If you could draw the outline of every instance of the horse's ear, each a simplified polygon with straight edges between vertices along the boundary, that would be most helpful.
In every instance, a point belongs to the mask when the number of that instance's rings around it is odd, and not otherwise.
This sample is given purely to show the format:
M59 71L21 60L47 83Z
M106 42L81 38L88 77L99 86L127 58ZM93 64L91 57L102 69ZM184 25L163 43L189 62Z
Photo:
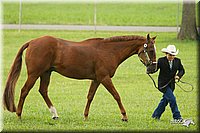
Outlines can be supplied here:
M147 34L147 41L151 40L150 39L150 36L151 35Z
M156 36L151 39L155 40L157 36Z

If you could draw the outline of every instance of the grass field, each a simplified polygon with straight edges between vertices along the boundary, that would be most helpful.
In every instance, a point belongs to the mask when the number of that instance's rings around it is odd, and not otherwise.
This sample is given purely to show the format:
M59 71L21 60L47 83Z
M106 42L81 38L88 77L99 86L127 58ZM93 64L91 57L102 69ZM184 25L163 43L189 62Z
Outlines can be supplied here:
M178 57L182 59L186 72L182 80L193 84L195 88L192 92L188 93L181 90L177 87L175 93L180 110L183 118L191 118L195 121L196 125L188 128L178 125L169 124L172 119L172 115L169 106L167 108L160 121L152 120L151 115L156 107L162 95L161 93L154 88L152 83L148 76L145 73L145 68L139 60L136 54L120 65L113 79L113 82L121 97L127 113L129 120L128 122L121 122L121 115L117 104L113 98L102 85L98 89L90 109L89 120L84 122L83 117L83 112L85 107L87 94L90 83L90 80L77 80L64 77L56 73L52 73L49 89L49 95L58 111L59 119L55 121L51 119L51 115L44 101L38 91L39 82L37 82L30 92L25 102L24 108L22 116L22 120L18 120L15 114L7 111L3 111L4 123L3 131L83 131L152 131L197 131L199 126L197 105L199 104L198 100L198 88L197 84L198 78L198 65L197 61L198 57L197 46L196 42L187 40L181 41L176 40L176 33L158 33L152 32L151 36L159 35L156 40L157 52L157 58L164 55L159 51L170 43L175 44L180 51ZM147 33L114 32L97 32L95 35L93 31L24 31L20 32L13 30L3 30L3 41L3 89L12 62L19 48L26 42L34 38L45 35L50 35L70 40L79 41L87 38L98 37L108 37L118 35L127 35L134 34L146 36ZM24 61L23 63L23 68L19 79L17 83L15 94L15 103L17 103L19 98L20 90L26 79L26 69ZM158 72L152 76L156 79ZM187 86L182 85L187 90Z
M148 26L177 26L177 16L179 12L179 18L178 22L181 23L182 13L182 5L181 3L178 11L178 3L161 3L163 2L155 3L116 3L97 3L96 7L97 11L97 25L138 25L143 26L141 25ZM25 24L66 24L89 25L93 25L94 23L93 18L94 20L94 3L90 2L91 3L75 3L77 4L71 3L39 3L23 2L22 7L22 23ZM19 8L19 3L15 3L3 2L3 23L10 24L18 24Z

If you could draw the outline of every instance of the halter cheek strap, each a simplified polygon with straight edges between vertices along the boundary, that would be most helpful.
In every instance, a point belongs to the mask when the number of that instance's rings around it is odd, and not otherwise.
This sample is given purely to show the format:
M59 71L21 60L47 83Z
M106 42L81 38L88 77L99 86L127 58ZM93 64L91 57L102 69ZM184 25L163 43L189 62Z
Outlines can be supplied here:
M147 44L145 42L144 46L144 50L145 56L147 60L148 65L151 61L147 52Z
M146 43L143 45L144 47L143 51L140 51L138 54L138 56L140 60L145 66L149 66L149 65L157 63L158 62L155 62L151 61L147 52L147 47L148 45ZM147 63L146 65L144 61L140 56L141 53L144 53L145 55L146 61L147 59Z

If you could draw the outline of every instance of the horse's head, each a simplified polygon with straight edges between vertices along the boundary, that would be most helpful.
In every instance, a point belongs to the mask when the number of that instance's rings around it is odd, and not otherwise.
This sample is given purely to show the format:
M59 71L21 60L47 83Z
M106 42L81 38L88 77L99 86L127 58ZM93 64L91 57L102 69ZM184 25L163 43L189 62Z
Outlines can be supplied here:
M152 38L150 38L149 33L147 36L146 43L144 43L141 47L138 52L138 56L143 64L147 67L147 71L146 72L147 74L154 73L156 70L157 69L156 54L155 42L156 36Z

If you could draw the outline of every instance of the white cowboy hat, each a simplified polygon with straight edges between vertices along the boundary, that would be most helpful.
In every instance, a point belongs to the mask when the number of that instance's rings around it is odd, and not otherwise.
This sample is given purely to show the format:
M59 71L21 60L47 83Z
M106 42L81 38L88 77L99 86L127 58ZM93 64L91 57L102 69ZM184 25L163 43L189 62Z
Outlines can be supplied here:
M176 55L180 52L179 51L178 49L177 51L175 45L168 45L167 48L163 48L161 51L165 53L168 53L175 56Z

